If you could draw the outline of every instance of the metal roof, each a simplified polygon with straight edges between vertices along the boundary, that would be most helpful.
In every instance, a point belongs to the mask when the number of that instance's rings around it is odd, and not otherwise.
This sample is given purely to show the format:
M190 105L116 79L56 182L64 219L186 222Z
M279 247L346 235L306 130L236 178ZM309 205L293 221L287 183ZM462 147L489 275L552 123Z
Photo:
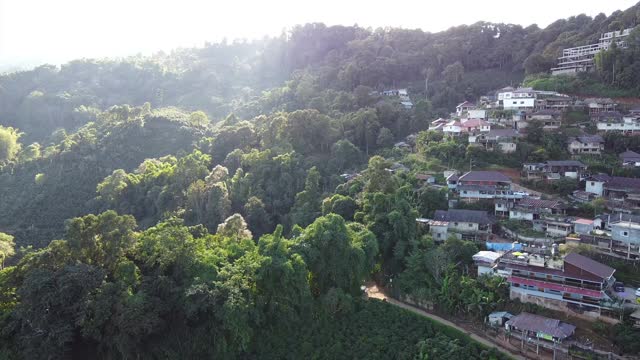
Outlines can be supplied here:
M565 266L570 264L578 268L583 271L594 275L602 279L607 279L611 277L615 271L615 269L584 256L576 253L570 253L564 257Z
M528 313L522 313L516 316L515 316L506 322L508 326L523 330L535 332L539 332L550 335L556 338L564 339L572 335L575 331L576 327L570 324L562 322L562 321Z
M459 178L460 181L488 181L503 182L507 182L511 183L511 179L507 176L499 172L495 171L471 171L466 173Z

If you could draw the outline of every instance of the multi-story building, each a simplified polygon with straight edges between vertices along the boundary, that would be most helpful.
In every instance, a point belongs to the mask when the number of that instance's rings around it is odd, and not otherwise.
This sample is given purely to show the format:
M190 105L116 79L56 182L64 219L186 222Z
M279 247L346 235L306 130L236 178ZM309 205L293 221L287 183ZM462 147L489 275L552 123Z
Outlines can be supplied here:
M462 132L462 127L460 121L455 120L451 120L443 126L442 130L444 135L449 136L459 136Z
M477 119L486 120L487 118L487 111L483 109L469 109L471 110L467 110L467 118L472 119Z
M640 208L640 179L623 177L611 176L604 174L599 174L588 177L585 182L585 191L604 198L608 201L610 206L620 205L624 208L636 209Z
M462 132L470 133L487 132L491 131L491 126L487 121L480 119L473 119L468 119L461 121L461 128Z
M623 167L629 168L640 167L640 154L637 153L633 151L625 151L619 155L619 157L621 161Z
M468 140L470 144L482 144L486 150L491 151L497 150L506 153L511 153L516 151L517 145L517 139L521 137L518 131L511 129L494 129L487 132L469 136Z
M615 269L576 253L570 253L561 261L555 261L550 258L511 253L507 253L499 259L496 268L496 274L506 277L510 287L510 298L532 303L556 310L579 309L589 316L596 317L603 315L613 316L614 300L607 294L615 281L614 275Z
M628 116L620 117L616 116L606 117L599 116L596 124L598 131L607 132L618 132L624 135L632 135L640 133L640 116Z
M603 113L615 112L617 105L615 101L610 98L588 98L584 100L584 103L587 108L590 115L592 116Z
M523 128L527 126L530 122L539 122L542 126L544 130L554 130L559 128L562 124L562 111L557 110L548 109L550 110L541 110L525 115L526 123L518 122L519 128Z
M456 209L451 209L447 210L436 210L433 220L429 223L432 236L435 241L444 241L452 234L462 239L478 241L485 241L492 235L492 227L495 222L485 211Z
M611 238L616 241L619 241L626 245L636 248L640 247L640 216L620 214L616 215L612 215L609 221L609 226L611 229Z
M527 179L530 180L544 179L550 181L556 180L565 177L577 179L582 179L586 171L587 166L581 162L576 160L563 160L559 161L548 161L544 163L523 163L523 169L522 176Z
M464 102L456 106L456 115L460 117L461 117L470 110L476 109L476 105L473 103L468 101L464 101Z
M600 51L608 49L614 41L618 47L625 47L625 39L630 33L634 29L630 28L619 31L608 32L601 35L598 43L582 46L564 49L561 57L559 57L557 66L551 69L553 75L568 74L575 74L579 72L591 71L594 67L594 58Z
M564 95L557 94L541 98L539 95L536 101L536 110L554 110L563 111L573 106L574 106L574 101L571 97Z
M461 200L467 202L473 202L484 199L520 199L524 197L524 193L511 190L511 179L502 173L495 171L470 171L459 177L456 182L454 189L458 192Z
M602 252L636 260L640 259L640 215L618 214L604 216L593 220L579 219L574 222L575 226L575 231L580 237L567 238L567 242L574 242L580 244L587 244ZM578 226L579 221L584 224L580 229ZM591 232L596 229L599 230L595 233ZM607 228L606 232L601 230Z
M545 217L554 218L560 216L564 216L566 213L566 205L557 200L546 200L529 198L525 198L513 204L515 205L509 210L509 219L516 220L525 220L532 221L547 218Z
M601 135L586 135L582 136L575 137L568 139L568 143L567 147L570 154L575 155L601 155L602 151L604 151L604 146L605 142Z
M536 95L534 91L530 88L522 88L514 91L503 94L502 106L504 110L531 110L535 108L536 104Z

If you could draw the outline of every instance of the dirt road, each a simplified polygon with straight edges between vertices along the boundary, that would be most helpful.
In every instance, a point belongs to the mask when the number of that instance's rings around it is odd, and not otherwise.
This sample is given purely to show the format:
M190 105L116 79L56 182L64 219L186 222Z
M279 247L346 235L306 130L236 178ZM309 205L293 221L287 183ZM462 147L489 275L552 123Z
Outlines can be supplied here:
M422 316L426 317L443 324L454 328L466 334L476 341L490 348L496 347L500 351L514 359L522 360L526 360L528 359L519 354L513 352L509 349L504 347L499 344L494 343L463 328L450 321L430 313L387 296L382 292L378 288L376 285L371 285L366 288L368 297L384 300L389 303L398 306Z

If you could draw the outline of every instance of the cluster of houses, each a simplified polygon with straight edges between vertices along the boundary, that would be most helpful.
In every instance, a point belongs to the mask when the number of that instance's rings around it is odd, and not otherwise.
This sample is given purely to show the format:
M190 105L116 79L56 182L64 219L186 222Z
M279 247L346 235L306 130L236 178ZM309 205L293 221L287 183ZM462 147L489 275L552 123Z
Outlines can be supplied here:
M587 166L578 161L550 161L545 163L524 165L523 176L549 179L553 180L564 177L584 180L584 190L576 190L571 198L575 202L590 201L597 197L602 198L606 207L619 213L600 215L592 220L568 215L566 211L574 205L559 199L542 199L539 194L527 192L516 186L509 177L498 171L472 171L459 175L453 171L446 172L446 185L450 192L449 200L465 203L485 202L493 205L493 212L460 209L438 210L432 219L421 218L417 220L425 230L430 233L435 241L443 241L453 234L461 239L479 241L489 241L498 235L517 240L548 246L554 242L566 240L576 242L597 243L599 248L609 253L629 259L640 259L640 216L631 215L631 212L640 210L640 179L610 176L601 174L587 176ZM530 226L530 232L522 234L503 226L497 226L500 219L524 222ZM430 176L431 183L436 180Z
M615 269L577 253L569 253L564 256L549 256L525 252L512 248L499 251L481 251L472 256L478 275L503 277L509 287L510 299L533 304L550 309L571 314L575 317L590 320L598 319L605 322L616 323L620 318L622 304L618 296L617 287L620 283L615 280ZM552 351L555 359L557 350L567 353L570 348L580 348L588 351L580 353L591 358L612 358L612 354L602 351L594 350L591 344L584 344L575 337L577 326L561 320L524 312L515 316L505 311L497 311L488 315L486 321L488 325L498 329L502 328L509 341L514 338L523 349L531 349L539 354L541 348ZM631 315L636 327L640 327L640 309L636 309Z
M589 121L577 125L581 128L591 125L602 134L616 132L626 136L640 133L640 108L632 108L624 115L619 111L620 105L608 98L597 98L577 99L555 92L534 90L530 88L518 88L506 87L493 94L481 98L478 104L466 101L458 105L455 112L449 119L439 118L430 123L429 130L442 132L446 137L466 137L471 145L483 146L487 151L497 151L508 153L516 152L518 141L532 123L538 123L544 131L553 131L563 126L564 116L567 111L581 109L589 116ZM601 155L604 150L605 140L601 135L584 134L569 138L566 145L568 153L575 157L586 155Z
M532 255L518 251L510 250L501 252L489 251L480 251L472 257L480 275L502 276L509 286L510 298L565 312L579 312L581 317L601 318L605 314L610 315L612 320L616 315L611 305L615 301L608 295L615 282L614 269L576 253L570 253L561 259ZM556 359L556 350L563 349L578 343L574 338L577 326L560 320L525 312L515 315L502 311L490 313L486 320L489 325L495 328L503 328L508 339L515 338L523 349L532 348L539 355L540 348L552 350Z

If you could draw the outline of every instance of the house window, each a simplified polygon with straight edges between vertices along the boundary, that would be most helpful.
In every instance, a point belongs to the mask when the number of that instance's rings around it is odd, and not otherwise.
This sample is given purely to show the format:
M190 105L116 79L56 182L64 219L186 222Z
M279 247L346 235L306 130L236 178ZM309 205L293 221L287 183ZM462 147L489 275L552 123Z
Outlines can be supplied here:
M455 221L454 226L458 226L458 223L456 222Z
M473 224L469 223L468 226L469 227L473 227Z
M524 104L524 101L520 101L520 104Z
M629 235L628 231L623 231L621 232L622 236L628 237Z
M595 182L591 182L591 186L595 186Z

